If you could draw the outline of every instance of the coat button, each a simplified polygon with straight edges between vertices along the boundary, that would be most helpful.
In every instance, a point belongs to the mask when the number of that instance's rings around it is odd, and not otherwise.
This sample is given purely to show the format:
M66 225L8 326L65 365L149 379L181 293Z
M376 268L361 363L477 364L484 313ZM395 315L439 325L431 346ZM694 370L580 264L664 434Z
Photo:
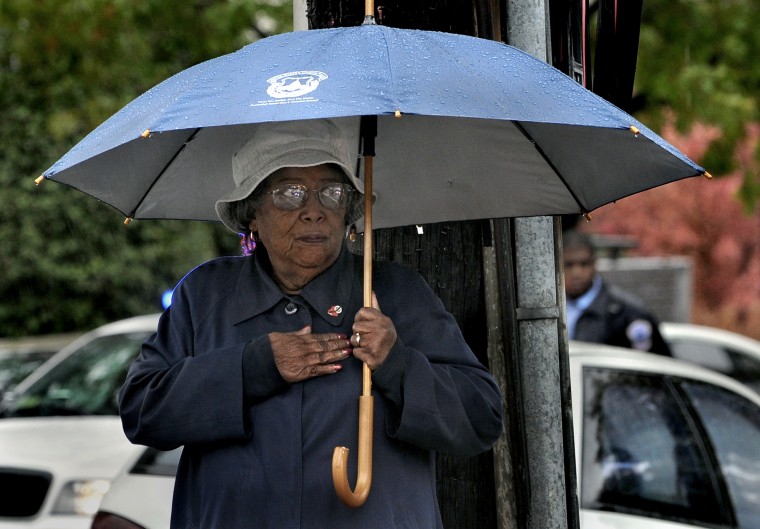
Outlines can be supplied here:
M291 302L287 304L285 308L285 312L287 315L291 315L296 313L298 309L298 307L293 303Z

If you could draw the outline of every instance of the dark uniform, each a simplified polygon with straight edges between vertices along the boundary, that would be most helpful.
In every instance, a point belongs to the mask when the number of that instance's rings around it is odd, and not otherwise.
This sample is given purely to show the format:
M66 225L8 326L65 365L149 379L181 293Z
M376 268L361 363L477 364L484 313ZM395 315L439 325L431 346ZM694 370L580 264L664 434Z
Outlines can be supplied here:
M657 319L647 310L639 300L614 285L603 283L598 294L590 306L583 311L576 324L573 339L635 349L671 356L670 348L659 331Z

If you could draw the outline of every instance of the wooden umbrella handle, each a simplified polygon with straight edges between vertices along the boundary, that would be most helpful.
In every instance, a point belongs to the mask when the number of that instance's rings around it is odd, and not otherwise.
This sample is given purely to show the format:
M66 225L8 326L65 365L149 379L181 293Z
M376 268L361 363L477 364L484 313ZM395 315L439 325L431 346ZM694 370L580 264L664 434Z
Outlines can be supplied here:
M372 474L373 426L373 398L371 394L371 371L368 365L363 363L363 384L359 404L358 458L357 477L355 491L351 490L347 475L347 461L350 449L340 446L334 449L332 464L332 473L334 486L337 494L344 503L351 507L359 507L366 501L371 486ZM363 254L364 274L363 297L364 307L372 307L372 179L373 155L364 156L365 164L364 197L364 237Z
M361 506L366 500L370 492L372 477L373 396L361 395L359 403L359 428L357 477L355 491L350 489L347 472L349 449L345 447L336 447L333 454L332 467L333 482L337 495L347 506L355 508Z

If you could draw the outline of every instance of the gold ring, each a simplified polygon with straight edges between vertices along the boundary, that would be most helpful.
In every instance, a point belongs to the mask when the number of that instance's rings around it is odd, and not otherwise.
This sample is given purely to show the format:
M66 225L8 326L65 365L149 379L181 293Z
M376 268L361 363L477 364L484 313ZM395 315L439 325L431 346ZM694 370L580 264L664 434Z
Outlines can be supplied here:
M359 332L358 332L356 333L355 334L355 338L356 346L360 346L361 336Z

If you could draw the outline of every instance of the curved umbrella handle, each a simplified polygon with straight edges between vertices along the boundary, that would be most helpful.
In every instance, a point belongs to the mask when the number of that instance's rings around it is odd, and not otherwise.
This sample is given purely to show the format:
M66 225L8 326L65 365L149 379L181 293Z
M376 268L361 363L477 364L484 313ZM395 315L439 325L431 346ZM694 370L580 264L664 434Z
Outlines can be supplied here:
M368 365L364 362L362 374L362 392L359 403L358 444L358 456L356 490L352 491L348 481L347 472L348 448L339 446L334 449L332 464L333 483L337 494L344 503L351 507L360 507L366 500L370 490L372 478L373 416L373 398L371 394L371 371ZM363 301L365 307L372 307L372 253L373 249L372 224L372 191L373 161L377 128L377 116L363 116L361 122L361 134L363 139L365 168L364 181L364 208L363 283Z
M372 477L372 446L373 424L373 396L361 395L359 402L360 415L358 438L358 464L356 485L355 490L351 490L347 474L347 463L349 452L348 447L336 447L333 454L332 467L333 482L337 495L347 506L356 508L362 505L366 500L370 492Z

